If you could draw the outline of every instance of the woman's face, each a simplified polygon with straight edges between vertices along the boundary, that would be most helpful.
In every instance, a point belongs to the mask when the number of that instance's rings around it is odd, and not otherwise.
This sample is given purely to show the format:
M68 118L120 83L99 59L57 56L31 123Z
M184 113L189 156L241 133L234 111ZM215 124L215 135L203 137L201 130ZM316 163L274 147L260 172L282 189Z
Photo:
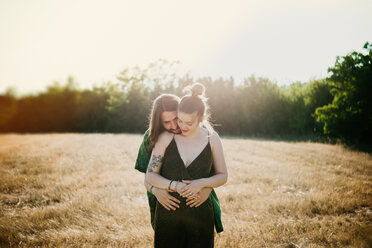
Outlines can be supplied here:
M193 114L189 114L182 112L178 112L178 125L180 128L184 136L190 136L195 133L195 132L199 127L200 120L199 119L197 116L197 112L191 113Z

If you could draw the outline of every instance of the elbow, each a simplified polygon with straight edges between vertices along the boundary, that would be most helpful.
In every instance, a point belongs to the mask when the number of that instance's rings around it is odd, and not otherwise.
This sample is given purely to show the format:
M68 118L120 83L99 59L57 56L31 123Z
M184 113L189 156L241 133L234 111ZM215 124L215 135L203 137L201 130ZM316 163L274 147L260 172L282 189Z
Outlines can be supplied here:
M228 173L226 173L228 172L224 173L223 184L226 184L228 179Z
M228 175L226 171L226 173L222 172L221 173L217 173L219 176L218 185L217 187L221 186L227 183Z

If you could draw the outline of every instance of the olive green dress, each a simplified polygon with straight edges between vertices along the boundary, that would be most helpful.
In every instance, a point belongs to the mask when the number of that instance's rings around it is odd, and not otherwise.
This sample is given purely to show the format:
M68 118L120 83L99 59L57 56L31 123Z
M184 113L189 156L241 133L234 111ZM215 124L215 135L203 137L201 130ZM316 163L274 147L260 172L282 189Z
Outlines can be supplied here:
M172 210L168 211L162 205L157 202L155 212L154 224L155 226L155 236L154 243L156 248L171 247L178 247L182 248L190 247L194 248L201 247L205 248L214 247L214 211L211 196L202 204L198 207L190 207L186 205L186 198L181 197L177 192L171 192L171 195L180 200L180 207L174 211ZM186 168L181 158L174 137L165 152L160 173L164 177L170 180L180 181L183 180L191 180L209 177L211 173L213 161L211 148L209 140L207 145L192 163Z

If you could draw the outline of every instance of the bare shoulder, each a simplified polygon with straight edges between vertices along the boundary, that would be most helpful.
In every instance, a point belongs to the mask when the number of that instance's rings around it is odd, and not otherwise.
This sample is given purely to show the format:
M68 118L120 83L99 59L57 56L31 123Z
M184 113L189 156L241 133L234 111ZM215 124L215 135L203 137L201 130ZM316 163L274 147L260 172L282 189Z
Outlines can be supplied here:
M219 147L222 145L220 136L219 136L217 132L214 132L210 134L210 141L212 148Z
M159 143L166 147L167 147L172 140L174 136L175 135L166 131L165 131L163 132L159 135L159 137L157 143Z

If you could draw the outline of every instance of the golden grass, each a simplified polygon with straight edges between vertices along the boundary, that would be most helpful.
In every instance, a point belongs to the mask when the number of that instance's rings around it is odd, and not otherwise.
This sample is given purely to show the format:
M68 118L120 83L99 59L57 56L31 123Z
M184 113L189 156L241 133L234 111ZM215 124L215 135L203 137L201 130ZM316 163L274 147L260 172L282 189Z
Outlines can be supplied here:
M138 148L142 139L142 135L81 134L14 135L0 135L0 247L152 247L153 235L143 181L144 175L133 169ZM228 184L216 190L221 202L224 231L215 238L215 247L371 247L372 227L372 155L347 150L340 146L311 143L297 143L262 141L245 139L223 139L229 174Z

